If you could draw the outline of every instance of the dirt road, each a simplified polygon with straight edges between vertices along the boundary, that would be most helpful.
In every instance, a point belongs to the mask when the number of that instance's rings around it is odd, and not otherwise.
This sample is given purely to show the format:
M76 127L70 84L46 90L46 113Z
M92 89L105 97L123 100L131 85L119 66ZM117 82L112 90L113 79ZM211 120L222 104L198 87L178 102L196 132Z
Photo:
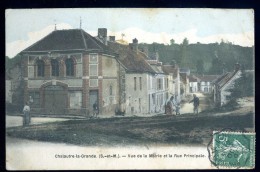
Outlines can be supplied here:
M191 114L177 117L164 115L151 117L136 117L114 118L101 119L79 120L74 120L44 124L34 125L26 127L12 127L7 129L7 136L12 137L22 138L43 141L74 144L79 145L95 145L100 146L109 145L113 146L118 145L126 145L161 144L201 144L205 145L210 141L213 130L220 130L224 128L247 129L253 129L254 127L253 120L254 122L253 112L249 112L246 114L231 114L222 116L211 114L202 114L197 117Z
M200 102L199 111L200 112L201 112L208 109L212 108L212 99L211 101L210 96L209 94L195 93L197 97L199 97ZM185 102L185 103L181 105L181 114L192 113L193 113L193 103ZM190 95L189 98L186 99L189 101L193 99L192 95Z

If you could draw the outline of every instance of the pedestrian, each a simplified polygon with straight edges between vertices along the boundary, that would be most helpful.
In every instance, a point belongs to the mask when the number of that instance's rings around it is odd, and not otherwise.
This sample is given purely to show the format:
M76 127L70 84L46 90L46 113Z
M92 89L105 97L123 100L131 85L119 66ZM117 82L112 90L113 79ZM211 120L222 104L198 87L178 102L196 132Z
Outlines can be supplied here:
M96 100L95 103L93 105L93 117L97 117L98 113L98 104Z
M167 103L166 106L166 110L165 111L167 115L173 115L174 107L174 98L172 95L170 99Z
M176 117L178 115L180 115L180 103L176 103L175 109L176 113Z
M25 105L23 109L23 126L25 126L29 125L31 120L30 117L30 108L28 104L29 103L25 103Z
M194 110L194 114L197 114L198 115L199 99L196 95L197 94L193 94L193 99L188 103L192 103L193 101Z

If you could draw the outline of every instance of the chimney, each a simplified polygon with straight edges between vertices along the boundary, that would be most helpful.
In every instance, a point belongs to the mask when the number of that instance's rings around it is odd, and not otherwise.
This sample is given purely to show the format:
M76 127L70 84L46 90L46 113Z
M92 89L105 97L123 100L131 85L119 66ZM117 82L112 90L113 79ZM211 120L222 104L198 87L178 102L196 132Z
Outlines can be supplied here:
M114 42L115 42L115 36L109 36L109 41Z
M107 44L107 29L105 28L98 28L98 37L106 46Z
M240 69L240 65L241 64L237 63L235 65L235 71L241 70Z
M133 39L132 43L129 44L131 49L136 52L138 52L138 41L135 37L135 39Z

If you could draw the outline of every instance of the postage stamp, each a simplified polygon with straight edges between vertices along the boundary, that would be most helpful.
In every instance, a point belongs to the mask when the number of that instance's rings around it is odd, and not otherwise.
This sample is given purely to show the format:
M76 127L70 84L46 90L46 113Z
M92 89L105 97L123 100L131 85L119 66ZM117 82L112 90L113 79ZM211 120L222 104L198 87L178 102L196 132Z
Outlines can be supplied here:
M213 162L214 162L216 166L222 167L245 168L254 168L255 166L255 133L232 132L231 132L214 132L213 135Z

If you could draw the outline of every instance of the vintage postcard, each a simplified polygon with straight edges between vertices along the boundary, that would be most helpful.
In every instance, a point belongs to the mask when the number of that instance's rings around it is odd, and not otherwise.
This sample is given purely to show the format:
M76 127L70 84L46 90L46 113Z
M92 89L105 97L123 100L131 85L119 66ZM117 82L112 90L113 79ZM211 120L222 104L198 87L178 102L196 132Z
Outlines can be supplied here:
M5 10L6 22L6 54L5 58L6 94L6 169L11 170L81 170L124 169L255 169L255 84L254 52L255 48L254 37L254 9L225 9L125 8L89 8L53 9L9 9Z

